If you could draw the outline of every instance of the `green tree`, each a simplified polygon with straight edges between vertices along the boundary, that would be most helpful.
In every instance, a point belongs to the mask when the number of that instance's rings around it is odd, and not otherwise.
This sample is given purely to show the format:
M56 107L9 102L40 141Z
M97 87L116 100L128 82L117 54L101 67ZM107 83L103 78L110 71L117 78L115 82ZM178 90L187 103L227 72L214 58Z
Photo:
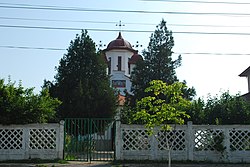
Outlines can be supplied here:
M88 118L91 117L110 117L114 114L116 105L116 99L115 95L114 90L110 87L109 78L106 73L106 65L104 61L103 57L101 57L99 52L97 53L95 48L95 44L86 31L82 31L81 35L76 35L76 38L71 42L67 52L60 61L55 78L55 82L45 81L44 87L48 87L52 95L56 97L62 101L62 105L60 107L58 112L58 116L63 118L70 117Z
M22 87L21 83L16 87L14 83L9 80L8 84L4 84L4 80L2 78L0 81L0 124L18 124L39 123L43 123L55 120L55 116L56 110L60 104L60 101L51 97L50 96L47 89L43 89L39 94L33 94L33 88L25 89Z
M206 101L202 99L194 100L192 103L191 107L188 111L188 114L192 116L190 120L195 124L228 124L250 124L250 103L241 97L240 96L239 94L235 95L231 95L227 90L226 92L222 92L222 93L219 97L218 95L213 97L209 96Z
M161 80L169 85L173 84L174 82L178 82L178 79L176 75L175 69L181 65L181 55L175 60L172 59L172 53L173 53L172 49L174 45L174 39L172 35L172 32L167 29L166 23L163 19L160 24L156 28L153 34L151 35L149 44L147 50L144 50L143 53L144 60L137 62L136 66L133 71L131 77L133 97L132 96L131 105L133 106L135 105L136 99L140 99L148 94L143 90L149 86L149 82L153 80ZM189 88L185 87L183 90L183 96L190 99L196 94L194 88ZM182 82L185 84L185 81Z
M165 134L164 136L167 136L167 131L172 130L169 124L184 124L184 118L190 116L186 113L186 109L190 107L191 102L183 97L183 90L186 86L182 83L178 82L168 85L164 82L160 80L154 80L149 83L151 85L144 91L152 95L144 97L137 102L136 107L136 112L134 115L134 121L140 121L140 123L144 124L150 134L154 136L154 128L159 127L163 130ZM166 138L167 142L167 147L170 151L172 149L173 143ZM171 155L169 150L168 156L169 160L168 166L171 167Z
M207 122L207 120L206 116L207 116L205 112L205 103L204 99L200 98L196 99L198 100L193 100L190 107L187 111L187 112L190 116L190 118L185 121L191 121L195 124L202 124L206 122Z
M144 90L145 92L149 92L153 95L144 97L137 102L136 108L136 112L134 115L134 121L140 121L141 124L145 124L149 131L152 132L153 127L160 127L164 130L169 130L170 128L169 124L184 124L184 117L190 117L187 115L185 110L191 106L191 102L183 97L182 89L186 86L182 83L178 82L168 85L164 82L160 80L154 80L150 82L150 86Z

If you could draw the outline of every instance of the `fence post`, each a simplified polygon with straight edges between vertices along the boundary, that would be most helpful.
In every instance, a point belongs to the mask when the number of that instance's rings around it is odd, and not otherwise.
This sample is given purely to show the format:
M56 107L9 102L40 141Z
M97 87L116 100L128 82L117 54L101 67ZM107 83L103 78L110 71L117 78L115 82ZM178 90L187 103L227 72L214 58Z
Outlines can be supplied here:
M224 158L229 156L230 152L230 137L229 128L225 127L224 130L224 143L223 143L226 149L225 152L227 156L224 156ZM227 158L226 160L228 160Z
M153 133L150 137L150 138L149 142L150 140L151 149L150 154L150 158L148 159L152 160L156 160L159 159L158 152L158 143L157 139L158 135L157 137L157 132L155 132L155 128L154 127Z
M30 157L29 143L30 145L29 140L30 135L29 134L30 128L27 126L23 126L23 135L24 149L24 159L29 159Z
M192 140L194 140L194 136L192 126L193 126L192 121L188 121L187 124L187 134L186 132L187 140L187 160L193 161L193 155L194 143L196 143Z
M116 129L115 138L115 159L117 160L121 160L123 159L121 155L122 144L121 131L121 122L119 117L114 118L116 119L116 127L115 131Z
M59 135L57 136L58 138L58 144L57 142L58 146L58 151L57 149L58 153L58 157L59 159L63 159L64 142L64 120L61 120L59 124L59 128L58 129Z

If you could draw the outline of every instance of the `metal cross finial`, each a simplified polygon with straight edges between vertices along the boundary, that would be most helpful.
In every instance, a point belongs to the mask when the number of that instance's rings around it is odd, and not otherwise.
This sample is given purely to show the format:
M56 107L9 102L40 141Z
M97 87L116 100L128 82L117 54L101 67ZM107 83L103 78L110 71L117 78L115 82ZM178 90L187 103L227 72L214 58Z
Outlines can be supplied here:
M119 32L121 32L122 28L122 26L126 26L123 24L122 23L120 19L119 24L116 24L116 26L119 26Z
M132 46L136 48L142 47L142 45L138 43L140 42L138 41L137 40L135 45Z
M105 47L107 46L101 42L103 41L99 41L99 44L96 44L96 47L99 49L97 50L101 50L104 46Z

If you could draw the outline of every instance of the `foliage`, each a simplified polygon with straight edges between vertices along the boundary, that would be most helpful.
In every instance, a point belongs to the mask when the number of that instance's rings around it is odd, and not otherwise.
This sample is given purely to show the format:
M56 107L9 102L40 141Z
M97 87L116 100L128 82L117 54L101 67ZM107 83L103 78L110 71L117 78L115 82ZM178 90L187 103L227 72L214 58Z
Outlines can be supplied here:
M191 104L189 100L183 98L182 93L182 89L186 86L182 83L178 82L168 85L164 82L160 80L154 80L150 82L150 86L144 90L148 92L152 93L152 95L143 98L137 102L136 109L137 112L134 115L134 120L140 120L142 124L145 124L148 129L152 132L152 128L158 126L165 130L169 130L170 128L169 123L180 124L184 124L184 118L190 116L186 114L185 110Z
M44 87L48 87L51 94L61 100L62 104L58 112L58 116L62 118L71 117L81 118L92 117L110 117L114 114L115 110L116 103L116 99L114 90L110 87L109 78L106 73L106 65L103 58L100 53L96 53L95 44L86 31L82 31L81 35L76 35L76 38L71 42L67 52L60 61L55 78L55 82L45 81Z
M214 97L209 96L206 102L202 99L194 100L190 108L187 112L191 117L191 122L192 120L194 124L227 124L250 124L250 103L242 98L238 95L229 95L231 94L228 91L224 92L219 96L218 95Z
M220 135L214 137L213 142L213 146L216 150L217 151L221 153L223 153L226 149L226 148L223 143L225 138L224 134L221 133Z
M40 123L44 123L55 119L55 112L56 108L60 105L60 101L51 97L50 97L49 93L47 89L43 89L39 94L33 94L33 88L25 89L22 87L21 82L16 88L15 84L10 81L6 84L4 84L4 80L2 78L0 81L0 124L17 124Z
M160 24L156 28L153 34L151 35L149 44L147 50L144 50L143 53L144 61L138 61L131 75L132 89L133 95L130 105L135 106L136 100L140 99L148 95L148 93L143 91L149 86L149 82L153 80L161 80L169 85L170 85L178 81L175 70L177 68L181 65L181 55L175 60L172 59L172 53L173 53L172 49L174 45L174 39L172 35L172 32L167 29L166 23L163 19ZM190 88L184 87L182 91L185 98L191 99L195 94L194 88ZM184 80L182 84L186 84Z

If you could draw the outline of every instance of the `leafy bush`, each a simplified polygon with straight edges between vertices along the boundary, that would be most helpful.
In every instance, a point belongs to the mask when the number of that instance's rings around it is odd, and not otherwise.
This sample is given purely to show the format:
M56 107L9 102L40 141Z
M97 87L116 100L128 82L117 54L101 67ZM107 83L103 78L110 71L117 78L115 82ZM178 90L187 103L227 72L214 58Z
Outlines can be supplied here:
M17 86L9 80L8 84L4 84L4 80L0 78L0 124L18 124L39 123L43 123L54 120L57 107L60 105L60 101L51 97L50 96L47 89L43 89L39 94L33 94L33 88L24 89L20 82L18 86Z
M217 124L215 125L224 124L250 124L250 103L244 99L239 95L230 95L228 91L224 92L219 96L210 97L208 97L207 101L204 100L200 98L197 100L193 101L191 107L187 112L191 117L189 120L193 121L194 124Z

